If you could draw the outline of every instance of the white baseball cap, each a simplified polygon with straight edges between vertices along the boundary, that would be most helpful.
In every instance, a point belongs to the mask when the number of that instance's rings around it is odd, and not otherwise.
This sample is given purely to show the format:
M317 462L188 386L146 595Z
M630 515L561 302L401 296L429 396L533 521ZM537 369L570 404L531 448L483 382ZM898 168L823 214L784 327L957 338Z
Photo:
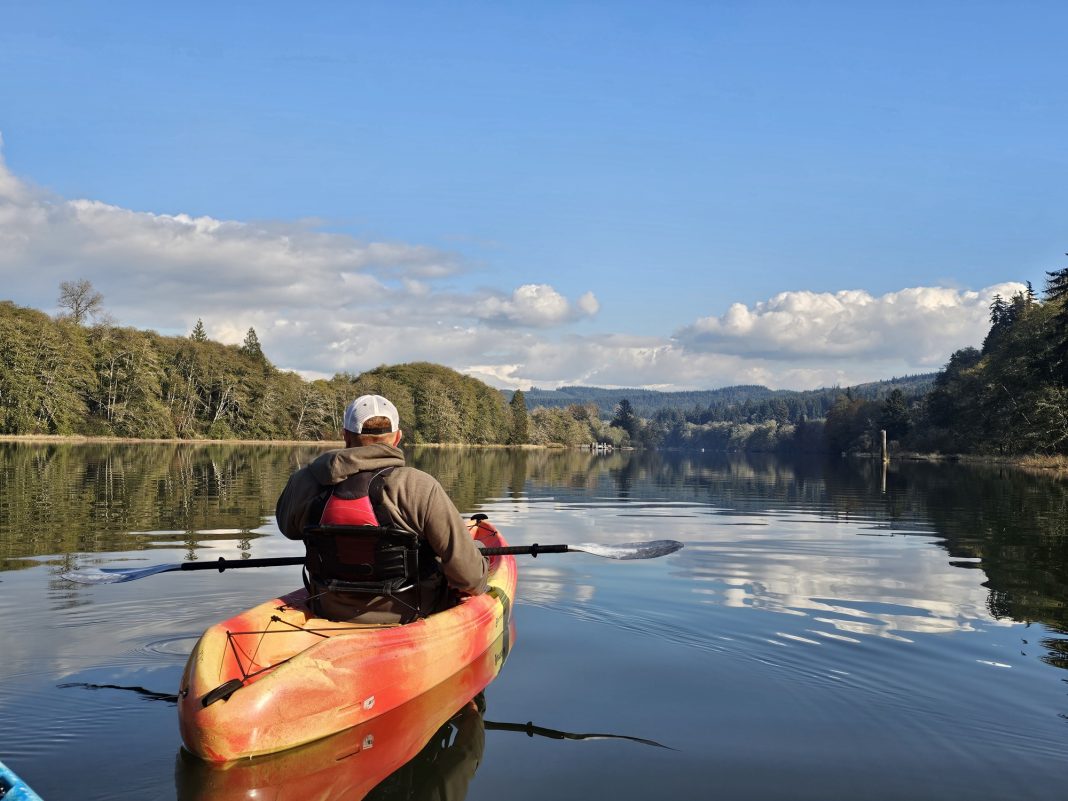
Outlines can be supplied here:
M355 434L383 434L399 431L399 414L394 404L384 397L379 395L364 395L354 400L347 406L344 416L344 428L348 431ZM385 417L390 420L391 426L389 430L376 429L364 431L363 427L365 422L373 417Z

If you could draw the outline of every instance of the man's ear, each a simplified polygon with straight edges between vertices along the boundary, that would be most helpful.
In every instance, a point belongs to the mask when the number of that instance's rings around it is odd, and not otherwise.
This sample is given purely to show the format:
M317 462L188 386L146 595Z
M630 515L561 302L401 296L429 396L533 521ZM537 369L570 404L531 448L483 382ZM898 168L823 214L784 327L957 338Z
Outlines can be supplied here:
M402 430L398 429L398 430L395 434L393 445L394 447L398 447L402 438L403 434Z

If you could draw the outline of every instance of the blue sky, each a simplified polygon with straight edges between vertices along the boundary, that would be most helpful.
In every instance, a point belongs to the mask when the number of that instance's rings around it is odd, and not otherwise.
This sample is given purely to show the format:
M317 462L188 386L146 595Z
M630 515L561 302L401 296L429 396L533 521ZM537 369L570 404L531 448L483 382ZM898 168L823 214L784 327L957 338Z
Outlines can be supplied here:
M0 119L9 213L0 217L0 236L24 244L0 256L3 298L52 310L59 280L85 276L101 289L117 322L182 333L200 316L211 334L232 342L253 324L276 364L312 375L368 368L384 361L430 358L506 386L570 383L688 387L751 381L798 388L937 368L955 347L978 342L991 293L1063 266L1068 242L1068 47L1068 5L1059 2L353 3L186 3L182 5L0 2ZM198 242L177 256L173 237Z

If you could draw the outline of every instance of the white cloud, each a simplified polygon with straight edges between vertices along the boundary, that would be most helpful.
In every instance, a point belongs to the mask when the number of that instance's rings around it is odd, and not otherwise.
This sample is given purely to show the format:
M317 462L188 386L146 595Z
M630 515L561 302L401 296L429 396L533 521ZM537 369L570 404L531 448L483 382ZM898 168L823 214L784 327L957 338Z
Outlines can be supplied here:
M582 295L576 303L572 304L551 286L546 284L525 284L516 289L510 297L491 295L482 301L476 312L480 319L490 323L539 327L549 327L595 314L599 309L599 304L591 291Z
M560 341L526 340L516 343L507 360L495 363L473 362L470 370L481 378L497 386L528 388L532 386L548 389L571 384L617 387L648 387L662 389L708 388L736 384L761 384L774 388L811 388L861 382L909 372L899 364L847 365L800 365L774 359L754 359L732 354L688 353L668 338L638 338L615 335L598 337L569 336Z
M41 308L52 308L60 281L86 277L104 293L107 309L123 323L169 330L187 330L199 316L211 336L230 342L240 341L250 325L256 327L265 348L280 362L304 367L294 342L274 339L272 333L323 337L313 346L352 357L375 349L368 337L369 327L390 332L378 340L407 339L414 328L426 336L411 339L410 352L423 340L440 336L439 324L469 324L478 320L518 327L550 328L596 312L596 301L589 292L573 305L550 285L523 285L509 295L496 289L464 294L449 290L447 282L464 269L456 256L419 245L390 242L362 242L350 236L316 230L308 224L266 224L129 210L96 200L69 200L31 186L13 175L0 158L0 276L8 290L2 296Z
M954 349L980 343L988 327L988 308L995 293L1007 298L1024 288L1023 284L1005 283L974 291L937 287L913 287L876 297L862 290L819 293L804 291L784 292L750 307L736 302L723 315L702 318L677 332L677 340L686 351L697 353L720 353L783 359L801 357L828 359L901 359L920 367L939 367Z
M576 304L579 310L583 315L590 316L596 315L600 308L600 304L592 292L585 292L578 300Z
M68 200L32 186L13 175L0 161L0 298L45 309L52 309L60 281L86 277L104 294L106 309L122 324L185 332L201 317L211 338L237 344L253 326L272 362L310 377L361 371L385 363L421 360L440 362L499 386L548 388L568 384L696 389L748 382L778 388L803 388L852 383L936 369L959 347L979 344L986 331L987 306L994 291L1008 297L1022 285L1003 284L976 291L921 286L875 297L859 289L835 293L785 292L750 306L736 302L724 314L703 317L669 335L639 337L621 333L578 336L560 327L598 314L601 305L592 291L570 300L547 282L461 293L453 285L464 266L456 256L419 245L367 242L303 224L267 224L135 211L93 200Z

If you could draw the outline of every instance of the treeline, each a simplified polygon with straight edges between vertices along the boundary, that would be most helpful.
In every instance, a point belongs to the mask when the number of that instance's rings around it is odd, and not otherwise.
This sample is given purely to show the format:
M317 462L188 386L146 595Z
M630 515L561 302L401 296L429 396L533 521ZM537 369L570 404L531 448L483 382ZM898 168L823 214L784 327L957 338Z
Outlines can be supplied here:
M646 416L628 397L621 397L605 420L598 405L592 402L555 407L538 407L531 413L532 443L580 445L606 443L616 447L698 449L710 451L735 451L813 453L847 450L870 450L877 441L879 428L899 429L897 422L902 410L919 401L933 384L933 375L870 383L846 389L826 389L807 392L773 393L773 397L758 400L746 394L745 390L771 391L761 387L736 387L735 403L729 403L730 392L706 407L683 408L663 406ZM842 408L853 412L846 434L840 434L835 426L842 427ZM542 396L530 391L524 396L527 402ZM668 396L678 393L656 393Z
M662 409L649 418L639 417L627 398L622 398L610 420L601 419L597 405L572 404L563 408L536 407L530 414L532 443L580 446L602 443L611 445L615 448L628 447L643 449L677 449L719 451L784 452L788 451L819 452L826 450L823 421L802 421L796 424L779 424L775 419L752 423L738 423L722 421L703 423L692 422L689 413L679 409Z
M594 387L565 386L555 390L532 388L525 393L526 403L532 408L541 407L563 409L580 406L596 406L599 415L606 420L614 415L620 401L627 400L636 415L650 421L659 413L683 410L688 421L700 424L716 422L749 423L755 424L773 421L783 424L825 417L843 390L835 387L804 391L775 390L759 385L736 385L718 389L668 392L640 389L610 389ZM927 391L933 383L934 374L922 374L862 384L849 388L854 397L869 400L883 400L896 388L908 395L917 395Z
M84 326L84 317L69 315L55 320L42 312L0 301L0 434L70 434L140 438L283 440L339 440L344 407L355 397L371 391L387 395L397 404L408 440L416 443L445 442L480 444L526 442L526 409L519 416L504 400L500 393L481 382L440 365L417 363L378 368L359 375L339 374L328 380L305 381L295 373L278 370L268 361L252 328L241 347L209 341L200 322L187 338L100 323Z

